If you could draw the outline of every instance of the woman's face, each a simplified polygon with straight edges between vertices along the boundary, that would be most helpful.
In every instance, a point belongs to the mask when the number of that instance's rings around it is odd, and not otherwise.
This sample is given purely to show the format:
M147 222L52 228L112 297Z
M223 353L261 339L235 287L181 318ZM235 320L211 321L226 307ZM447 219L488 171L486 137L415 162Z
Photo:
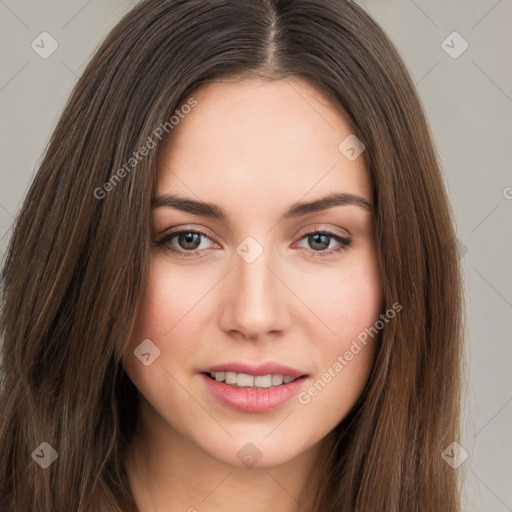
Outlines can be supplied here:
M153 241L149 278L125 362L127 373L142 395L141 415L146 429L157 429L227 464L268 467L289 461L320 441L346 417L362 393L374 360L376 338L366 334L379 318L382 302L371 208L371 187L361 147L351 134L351 127L319 91L302 80L254 81L206 84L193 94L193 108L182 109L179 123L174 126L161 153L153 212ZM306 206L334 194L339 194L342 201Z

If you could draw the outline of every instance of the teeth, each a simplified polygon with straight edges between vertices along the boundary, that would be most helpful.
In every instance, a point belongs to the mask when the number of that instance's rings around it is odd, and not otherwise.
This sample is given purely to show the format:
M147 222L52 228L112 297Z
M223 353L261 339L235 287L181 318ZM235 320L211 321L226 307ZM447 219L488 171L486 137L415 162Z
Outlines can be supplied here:
M237 375L237 380L236 382L239 387L253 387L255 378L256 377L241 373Z
M282 375L272 375L272 385L280 385L283 383L283 379L284 379Z
M264 388L268 388L272 386L272 377L271 375L268 375L264 376L258 376L254 377L254 386L257 387Z
M226 384L237 384L237 374L233 372L226 372L225 374L225 378L224 380ZM214 372L213 375L216 379L216 372Z
M227 384L242 387L268 388L289 383L295 380L292 376L274 375L255 376L242 373L228 372L210 372L209 375L218 382L224 382Z

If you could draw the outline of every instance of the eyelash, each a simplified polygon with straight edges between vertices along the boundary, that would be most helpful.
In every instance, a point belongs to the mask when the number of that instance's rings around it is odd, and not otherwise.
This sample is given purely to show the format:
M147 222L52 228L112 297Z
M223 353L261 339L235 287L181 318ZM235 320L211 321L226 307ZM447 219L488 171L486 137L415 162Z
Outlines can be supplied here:
M198 234L210 239L208 235L199 229L183 229L168 233L154 244L158 247L163 247L170 252L180 255L183 259L192 256L199 255L205 249L192 251L178 250L169 243L178 235L183 234ZM312 235L324 235L337 241L340 245L338 248L327 250L314 251L310 249L305 249L315 257L327 257L339 252L348 250L352 242L350 238L344 237L326 230L318 230L308 232L301 236L300 241Z

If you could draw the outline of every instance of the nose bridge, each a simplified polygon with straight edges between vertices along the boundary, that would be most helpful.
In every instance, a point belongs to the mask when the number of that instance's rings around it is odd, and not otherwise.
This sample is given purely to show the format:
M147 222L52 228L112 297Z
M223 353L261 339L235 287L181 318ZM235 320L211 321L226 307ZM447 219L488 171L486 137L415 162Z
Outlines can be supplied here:
M265 248L254 237L247 237L236 249L236 254L233 254L233 268L229 285L227 307L229 311L224 311L228 323L224 325L224 329L240 331L248 337L254 338L272 331L283 329L283 317L284 299L276 278L270 268L274 268L276 262L270 247Z

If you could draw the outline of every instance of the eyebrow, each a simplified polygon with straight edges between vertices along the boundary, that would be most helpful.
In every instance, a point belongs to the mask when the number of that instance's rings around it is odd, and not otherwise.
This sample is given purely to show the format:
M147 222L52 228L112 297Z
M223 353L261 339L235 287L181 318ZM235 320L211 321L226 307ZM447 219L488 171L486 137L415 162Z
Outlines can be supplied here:
M353 194L345 193L334 193L310 202L299 202L292 205L283 215L281 219L286 219L295 218L337 206L351 205L356 206L373 213L374 209L372 203L361 197ZM164 207L175 208L192 214L209 217L215 219L225 222L229 219L225 210L221 207L212 203L194 200L174 194L166 194L155 199L152 204L153 209Z

